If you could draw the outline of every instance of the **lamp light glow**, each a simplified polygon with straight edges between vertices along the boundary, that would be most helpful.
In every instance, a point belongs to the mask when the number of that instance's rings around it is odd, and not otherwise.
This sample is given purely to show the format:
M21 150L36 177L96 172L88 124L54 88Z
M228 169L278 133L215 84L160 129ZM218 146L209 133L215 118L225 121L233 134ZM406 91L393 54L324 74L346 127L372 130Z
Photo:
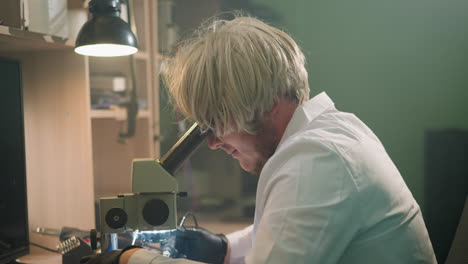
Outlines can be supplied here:
M125 21L120 18L120 0L92 0L89 4L89 8L92 18L83 25L77 37L75 52L82 55L91 56L107 57L131 55L137 52L137 40L129 25Z
M134 54L139 50L136 48L131 46L115 44L94 44L92 45L88 45L76 47L74 51L79 54L88 56L105 57L124 56Z

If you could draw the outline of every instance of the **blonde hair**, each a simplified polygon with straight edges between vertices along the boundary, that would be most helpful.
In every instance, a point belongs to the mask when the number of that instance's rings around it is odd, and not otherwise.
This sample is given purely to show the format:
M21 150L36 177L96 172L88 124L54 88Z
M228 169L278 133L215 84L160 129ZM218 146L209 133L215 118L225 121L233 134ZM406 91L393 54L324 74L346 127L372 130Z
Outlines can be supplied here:
M177 110L190 119L198 122L201 128L205 130L212 130L218 137L234 131L243 131L253 134L257 132L257 120L265 113L271 110L276 100L283 96L300 104L309 98L308 76L304 66L305 59L303 54L293 39L282 31L266 24L257 19L249 17L239 17L230 21L218 20L199 30L197 35L181 44L175 57L169 60L163 67L163 78Z

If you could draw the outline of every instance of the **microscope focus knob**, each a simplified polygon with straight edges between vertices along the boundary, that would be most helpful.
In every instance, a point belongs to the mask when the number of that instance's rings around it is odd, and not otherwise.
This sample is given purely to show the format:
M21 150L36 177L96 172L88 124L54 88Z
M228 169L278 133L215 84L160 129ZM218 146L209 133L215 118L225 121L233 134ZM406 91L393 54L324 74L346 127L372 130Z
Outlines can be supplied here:
M106 213L105 220L108 226L114 229L117 229L123 227L127 222L127 218L128 218L126 213L123 209L119 208L112 208Z
M145 221L149 224L153 226L158 226L164 224L167 220L169 216L169 208L166 203L162 200L158 199L151 199L153 200L148 200L145 204L143 210L143 217Z

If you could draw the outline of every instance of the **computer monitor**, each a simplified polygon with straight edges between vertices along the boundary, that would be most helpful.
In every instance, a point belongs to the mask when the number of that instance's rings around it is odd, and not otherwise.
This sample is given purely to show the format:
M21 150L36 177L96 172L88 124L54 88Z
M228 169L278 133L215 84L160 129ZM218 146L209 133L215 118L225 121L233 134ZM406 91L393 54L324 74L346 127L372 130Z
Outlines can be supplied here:
M27 198L24 134L23 115L22 88L20 62L13 60L0 58L0 167L0 264L13 263L16 258L28 254L29 250L28 218L27 213Z

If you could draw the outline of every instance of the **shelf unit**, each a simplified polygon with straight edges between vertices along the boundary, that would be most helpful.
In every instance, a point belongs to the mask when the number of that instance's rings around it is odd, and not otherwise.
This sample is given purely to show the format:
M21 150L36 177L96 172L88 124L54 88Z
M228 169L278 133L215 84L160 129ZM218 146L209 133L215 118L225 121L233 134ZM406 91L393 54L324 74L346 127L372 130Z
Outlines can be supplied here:
M91 118L96 119L109 119L122 120L126 120L127 116L125 109L121 108L113 110L91 110ZM150 111L146 110L139 110L137 117L138 118L143 118L147 119L151 118L150 113Z
M121 109L112 110L91 110L90 85L90 77L93 72L105 72L111 70L127 71L120 69L126 64L120 62L129 59L119 58L109 63L79 55L74 53L74 36L68 39L21 30L0 25L0 57L17 60L21 62L24 107L29 223L31 231L38 227L60 228L66 226L88 229L95 227L95 198L107 195L113 195L130 190L131 171L131 159L136 158L157 158L159 154L159 142L152 139L159 133L158 122L158 106L153 97L158 95L158 82L153 73L158 72L152 58L157 50L157 28L155 14L157 14L157 0L133 0L136 22L139 34L139 41L142 51L134 56L137 67L137 82L138 92L146 101L146 107L139 110L135 137L118 141L118 134L126 119L126 112ZM80 0L69 0L69 8L84 8ZM31 242L40 242L40 237L31 232Z
M91 119L94 171L94 185L96 198L122 193L131 192L131 161L135 158L156 158L159 153L159 147L154 139L157 132L155 121L158 113L153 99L158 89L157 83L153 79L157 77L152 73L157 72L151 60L151 55L157 48L152 35L156 34L156 26L151 24L156 20L151 19L152 14L158 14L151 12L152 8L157 8L157 1L151 0L133 0L131 7L135 15L134 20L138 40L139 50L135 55L131 56L108 58L89 57L89 68L90 76L100 75L105 76L116 74L126 77L127 83L131 83L132 78L131 67L131 60L135 61L135 77L137 94L140 107L137 117L136 126L136 134L133 138L123 139L118 136L121 130L126 127L127 114L125 108L116 108L105 110L91 110Z
M0 50L3 52L11 52L18 51L22 52L27 51L55 50L71 49L74 46L70 40L59 37L32 32L9 27L0 25Z
M94 192L90 113L89 109L88 68L88 58L74 54L72 47L63 41L56 42L53 37L0 26L0 56L21 61L24 110L26 162L27 172L28 210L30 231L39 226L46 227L59 228L66 225L87 229L94 227ZM33 243L41 241L32 234L30 238Z

